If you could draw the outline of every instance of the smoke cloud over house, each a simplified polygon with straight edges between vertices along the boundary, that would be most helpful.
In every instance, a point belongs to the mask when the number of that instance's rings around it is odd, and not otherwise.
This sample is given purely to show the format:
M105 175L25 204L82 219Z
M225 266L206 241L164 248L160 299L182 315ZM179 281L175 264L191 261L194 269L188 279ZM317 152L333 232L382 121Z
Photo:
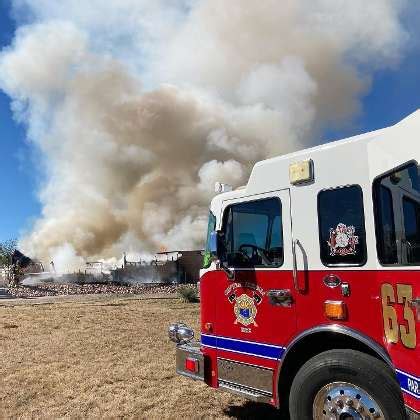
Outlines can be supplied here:
M0 53L0 86L12 99L15 118L27 126L28 140L40 158L39 169L43 175L39 193L43 213L21 240L21 249L32 256L45 259L68 253L75 259L98 256L110 257L120 254L122 250L190 249L203 246L209 202L215 181L223 181L238 186L245 183L255 161L311 145L325 125L345 125L360 112L360 98L368 91L371 74L378 69L397 65L410 36L401 19L409 4L402 0L345 1L305 0L197 0L159 1L133 0L85 1L14 0L14 13L19 26L12 44Z

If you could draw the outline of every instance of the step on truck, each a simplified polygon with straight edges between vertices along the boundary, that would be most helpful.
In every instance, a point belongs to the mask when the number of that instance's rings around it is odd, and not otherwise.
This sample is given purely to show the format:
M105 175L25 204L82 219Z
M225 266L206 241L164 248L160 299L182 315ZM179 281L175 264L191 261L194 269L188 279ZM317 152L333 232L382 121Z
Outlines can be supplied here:
M224 184L217 185L220 193L213 198L210 206L205 264L200 273L201 328L199 341L195 341L192 329L180 322L169 327L169 337L177 343L176 369L179 374L256 401L268 403L287 411L292 420L312 419L420 419L420 399L420 114L418 110L394 126L256 163L246 186L232 191Z

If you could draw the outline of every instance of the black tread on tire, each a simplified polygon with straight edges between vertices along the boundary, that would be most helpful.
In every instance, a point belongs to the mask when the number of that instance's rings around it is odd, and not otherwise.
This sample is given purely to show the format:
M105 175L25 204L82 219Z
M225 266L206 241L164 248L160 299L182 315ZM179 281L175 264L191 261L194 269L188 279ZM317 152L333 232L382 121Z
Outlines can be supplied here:
M290 392L289 408L291 420L311 420L313 416L313 403L316 395L321 388L329 383L336 382L345 382L353 384L363 389L374 399L381 409L386 420L405 420L406 416L400 388L394 373L388 365L374 357L361 352L348 349L326 351L315 356L308 361L300 368L293 381Z

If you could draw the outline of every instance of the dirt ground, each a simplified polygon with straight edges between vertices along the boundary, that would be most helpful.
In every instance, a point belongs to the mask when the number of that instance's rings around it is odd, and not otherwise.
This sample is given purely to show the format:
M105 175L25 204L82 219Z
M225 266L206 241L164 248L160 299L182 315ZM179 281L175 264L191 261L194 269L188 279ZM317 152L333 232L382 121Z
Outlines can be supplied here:
M167 327L170 322L184 321L198 330L199 305L183 303L178 299L145 299L109 296L98 298L87 296L80 299L42 301L41 305L32 300L27 303L0 303L0 417L47 418L67 417L194 418L274 418L278 416L277 411L266 405L249 402L224 392L213 390L200 383L179 377L175 373L175 347L167 338Z

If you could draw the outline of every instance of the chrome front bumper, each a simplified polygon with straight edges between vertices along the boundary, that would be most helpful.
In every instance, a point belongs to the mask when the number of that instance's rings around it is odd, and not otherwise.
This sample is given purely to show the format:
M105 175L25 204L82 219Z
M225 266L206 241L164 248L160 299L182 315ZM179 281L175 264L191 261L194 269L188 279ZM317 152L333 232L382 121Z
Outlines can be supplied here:
M205 368L204 363L204 357L200 349L200 342L189 342L189 343L177 345L176 352L176 370L177 374L196 380L204 381ZM194 370L187 369L187 363L190 367L195 366Z

